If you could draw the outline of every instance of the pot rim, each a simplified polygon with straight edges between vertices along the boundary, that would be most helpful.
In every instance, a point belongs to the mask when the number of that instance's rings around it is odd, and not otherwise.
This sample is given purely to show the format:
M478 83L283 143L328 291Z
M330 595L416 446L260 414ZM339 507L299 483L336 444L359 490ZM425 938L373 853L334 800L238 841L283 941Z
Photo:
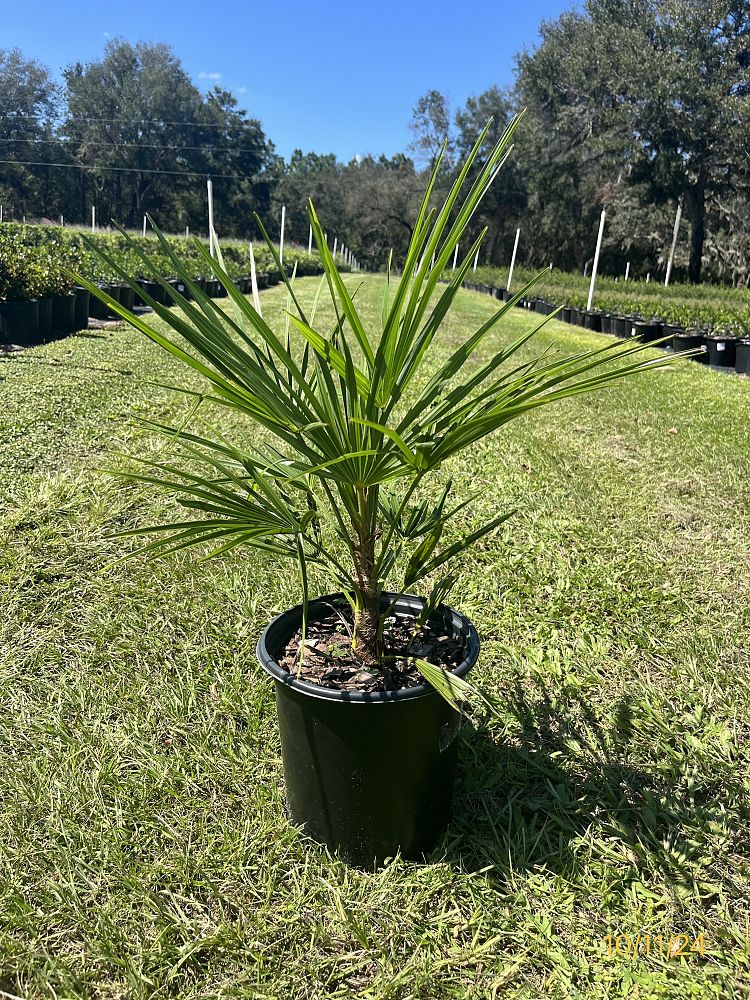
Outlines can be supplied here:
M257 643L256 656L261 666L275 681L304 695L328 701L357 704L384 704L430 696L441 697L428 683L392 691L346 691L322 686L298 679L279 666L268 647L269 634L285 625L289 625L289 635L298 627L303 605L299 604L276 616L265 628ZM470 619L449 606L442 604L435 611L452 619L455 633L463 634L465 641L465 657L451 672L459 677L464 677L472 668L478 659L480 642L477 631ZM418 611L424 609L425 599L414 595L383 592L380 603L389 605L394 598L398 598L395 610ZM322 596L309 601L309 610L316 606L335 604L348 606L345 595L341 592Z

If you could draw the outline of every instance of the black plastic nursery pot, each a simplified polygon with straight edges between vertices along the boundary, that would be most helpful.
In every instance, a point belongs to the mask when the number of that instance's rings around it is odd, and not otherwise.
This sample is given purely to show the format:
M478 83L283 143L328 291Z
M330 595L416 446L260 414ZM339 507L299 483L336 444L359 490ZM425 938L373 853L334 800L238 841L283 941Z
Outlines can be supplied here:
M561 310L559 316L562 322L569 323L571 322L571 307L564 306Z
M40 339L46 339L51 337L53 328L52 324L53 298L43 298L38 301L39 329L39 335Z
M601 332L601 314L595 311L587 311L584 315L584 322L585 328L595 332Z
M672 337L681 335L685 333L685 328L674 324L665 323L663 329L663 335L666 336L672 336Z
M101 320L107 320L110 316L110 312L109 307L96 296L91 296L89 304L89 315L93 318ZM115 296L112 285L103 284L99 286L108 294L114 298Z
M135 292L129 285L120 285L119 302L126 308L131 311L133 310L135 302Z
M642 320L636 320L633 324L633 335L643 342L651 342L657 340L663 336L663 324L655 320L648 321Z
M734 367L736 359L736 338L728 335L716 334L706 336L705 341L708 351L708 364L715 367Z
M418 858L434 849L446 830L452 810L460 715L428 685L388 692L367 693L336 690L299 680L278 665L280 652L302 623L301 604L273 619L259 640L257 654L260 664L274 678L288 809L292 821L302 826L307 834L336 852L349 864L369 868L400 851L405 858ZM477 662L480 641L470 620L444 605L430 621L441 631L463 641L464 657L453 673L464 677ZM309 602L309 619L314 620L330 612L331 606L349 608L343 594L333 594ZM425 607L422 598L401 595L396 602L395 615L416 615ZM386 607L398 595L383 593L381 606Z
M3 322L4 337L7 342L21 346L30 346L39 342L40 338L39 315L39 302L35 299L16 301L0 301L0 318Z
M86 329L88 325L88 319L90 307L90 293L87 289L77 286L75 290L75 307L74 311L75 329L80 330Z
M611 320L611 332L615 335L622 338L626 338L631 336L633 321L632 317L620 316L613 316Z
M69 294L54 296L52 299L52 329L56 333L65 335L71 333L75 330L75 302L76 300L74 292Z
M735 371L739 374L750 375L750 339L746 338L742 338L736 341L735 364Z
M607 334L611 334L612 330L611 329L612 316L608 313L602 313L600 320L601 328L601 332Z
M682 333L674 335L672 339L673 350L677 352L689 350L702 347L705 347L705 338L703 333L699 331L687 331ZM695 355L692 360L704 363L708 363L708 353L705 349L703 353Z

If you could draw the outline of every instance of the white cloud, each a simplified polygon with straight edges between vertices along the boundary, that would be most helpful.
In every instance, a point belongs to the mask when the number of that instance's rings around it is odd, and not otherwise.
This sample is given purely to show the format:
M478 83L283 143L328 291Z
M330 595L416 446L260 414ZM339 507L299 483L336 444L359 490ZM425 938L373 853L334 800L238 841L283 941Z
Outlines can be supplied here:
M198 80L217 81L222 78L222 73L218 72L211 72L201 71L198 75Z

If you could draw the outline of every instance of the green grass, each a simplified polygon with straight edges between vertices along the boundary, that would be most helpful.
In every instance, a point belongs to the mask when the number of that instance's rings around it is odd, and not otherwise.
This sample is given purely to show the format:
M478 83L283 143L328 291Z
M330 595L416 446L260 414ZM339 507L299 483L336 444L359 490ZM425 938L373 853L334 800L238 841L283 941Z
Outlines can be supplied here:
M447 470L460 490L482 490L467 518L469 526L511 506L520 508L511 523L462 559L454 603L474 619L484 643L477 679L505 705L502 719L477 718L464 732L456 812L448 836L428 865L394 860L374 874L349 869L287 822L272 687L253 662L256 638L270 616L299 600L295 570L249 552L201 565L189 554L149 563L137 558L101 572L126 546L107 537L123 525L154 522L161 500L146 488L119 485L97 470L121 462L106 449L164 455L165 442L143 434L130 420L137 414L180 419L190 404L141 380L174 380L173 362L133 331L77 336L0 360L0 684L0 998L320 998L673 997L744 996L750 992L750 813L748 637L750 629L750 382L688 362L520 419ZM466 291L436 350L437 357L494 307L490 299ZM539 340L571 350L601 344L602 336L552 322ZM650 956L607 957L606 935L654 935ZM661 956L657 936L704 935L705 955ZM383 280L373 276L358 294L374 323ZM509 338L533 320L517 309L493 341ZM264 294L265 313L280 315L286 296L278 288ZM248 430L231 415L222 430L238 439ZM318 282L306 278L299 284L309 302Z

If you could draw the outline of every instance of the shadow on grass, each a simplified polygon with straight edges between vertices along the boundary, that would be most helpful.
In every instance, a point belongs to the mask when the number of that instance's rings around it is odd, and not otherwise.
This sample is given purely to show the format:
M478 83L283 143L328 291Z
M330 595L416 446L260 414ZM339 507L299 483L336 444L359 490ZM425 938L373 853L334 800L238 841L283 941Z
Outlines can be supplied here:
M492 866L495 878L508 878L512 873L538 867L563 875L592 862L624 865L637 878L639 868L659 869L672 880L692 885L706 850L707 828L727 817L720 790L726 785L719 774L714 794L705 786L700 794L687 778L685 762L675 758L674 749L665 745L664 766L638 766L628 761L649 753L661 761L660 748L642 740L634 747L634 714L630 698L617 704L610 729L602 727L589 703L579 698L571 715L564 715L546 690L531 703L519 687L511 697L511 709L521 728L514 744L495 742L487 732L467 726L462 737L456 805L444 849L446 859L472 871ZM669 720L663 720L664 733L669 733Z
M82 371L95 371L110 374L116 374L134 377L135 373L131 370L103 367L94 365L58 360L57 359L49 360L38 358L25 357L21 359L16 357L14 360L19 364L37 366L44 366L56 368L70 368ZM0 360L4 359L0 355ZM99 337L94 339L103 339ZM5 356L10 358L10 355Z

